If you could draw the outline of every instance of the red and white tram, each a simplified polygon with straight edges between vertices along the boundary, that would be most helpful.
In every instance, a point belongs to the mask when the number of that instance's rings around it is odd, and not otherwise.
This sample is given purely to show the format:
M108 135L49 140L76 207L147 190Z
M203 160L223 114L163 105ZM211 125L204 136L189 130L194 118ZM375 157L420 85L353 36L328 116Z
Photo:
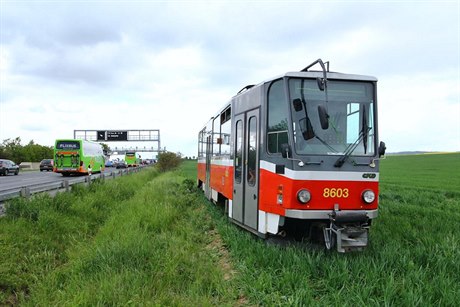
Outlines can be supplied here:
M385 145L382 141L378 146L377 115L377 81L376 77L330 72L328 64L319 59L299 72L291 72L255 85L246 86L223 107L198 134L198 183L208 199L225 204L231 221L246 229L263 237L289 233L302 236L321 235L328 250L335 246L339 252L361 250L368 245L368 232L372 221L378 214L379 158L384 155ZM315 65L321 65L321 71L310 70Z

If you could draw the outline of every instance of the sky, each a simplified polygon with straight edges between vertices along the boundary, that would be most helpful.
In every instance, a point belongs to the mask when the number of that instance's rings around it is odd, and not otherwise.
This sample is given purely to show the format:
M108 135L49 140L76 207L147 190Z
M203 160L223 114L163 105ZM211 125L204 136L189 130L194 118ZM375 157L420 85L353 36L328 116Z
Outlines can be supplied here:
M319 58L330 62L331 71L376 76L378 80L379 137L387 145L387 152L414 151L460 151L460 0L448 1L220 1L48 1L0 0L0 141L20 137L24 146L31 140L38 144L50 146L59 138L73 138L74 130L121 130L160 129L161 148L191 157L197 155L197 132L242 88L291 71L298 71ZM156 143L130 143L131 146L156 147ZM121 143L109 142L109 147L122 147Z

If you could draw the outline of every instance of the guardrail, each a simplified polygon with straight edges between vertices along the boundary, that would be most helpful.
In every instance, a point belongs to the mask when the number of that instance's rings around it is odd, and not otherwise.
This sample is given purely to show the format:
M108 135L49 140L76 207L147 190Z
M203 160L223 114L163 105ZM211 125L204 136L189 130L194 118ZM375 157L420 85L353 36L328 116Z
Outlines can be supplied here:
M44 183L37 184L14 188L0 191L0 203L13 198L18 197L24 197L28 198L35 194L39 193L46 192L70 191L72 185L84 183L89 184L94 180L100 179L104 180L109 179L113 179L117 177L122 176L126 174L137 172L147 166L140 166L138 167L129 168L123 169L119 169L109 172L78 177L66 177L66 179L59 181Z

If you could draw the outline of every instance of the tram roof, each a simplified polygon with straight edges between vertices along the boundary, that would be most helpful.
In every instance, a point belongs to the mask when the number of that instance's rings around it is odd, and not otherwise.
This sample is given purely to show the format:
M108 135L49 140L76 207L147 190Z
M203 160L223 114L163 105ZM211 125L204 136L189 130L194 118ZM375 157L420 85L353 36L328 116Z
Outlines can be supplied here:
M327 72L327 78L330 79L346 80L361 81L371 81L376 82L378 79L375 77L366 75L350 74L335 72ZM323 71L307 71L305 72L288 72L282 75L279 75L273 78L264 81L263 83L272 81L273 80L285 77L291 77L312 78L323 77Z
M287 77L287 78L291 77L298 78L315 78L319 77L321 78L324 76L322 71L308 71L304 72L300 71L301 72L290 72L267 79L257 84L247 86L238 92L234 97L238 96L238 95L246 92L243 90L250 90L260 86L271 81ZM361 81L376 82L379 80L375 77L366 75L350 74L335 72L327 72L327 78L331 80L342 80Z

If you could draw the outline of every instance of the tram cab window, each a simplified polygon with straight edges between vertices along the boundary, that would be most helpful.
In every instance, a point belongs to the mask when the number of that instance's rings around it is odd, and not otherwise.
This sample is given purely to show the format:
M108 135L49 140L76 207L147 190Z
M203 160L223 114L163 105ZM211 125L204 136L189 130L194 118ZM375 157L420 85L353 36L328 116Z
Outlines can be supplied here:
M346 105L347 109L347 119L346 126L347 124L346 130L347 134L346 138L347 144L353 143L358 137L359 135L359 128L360 130L359 122L360 118L359 116L360 104L358 103L349 103Z
M281 145L288 143L288 118L289 110L286 102L283 83L281 79L272 83L268 91L268 96L267 107L268 105L267 135L268 153L281 153Z
M344 80L328 80L328 101L326 102L324 93L318 89L316 80L310 79L291 78L289 82L289 91L293 107L292 112L295 149L297 154L313 154L340 155L347 151L353 143L357 143L352 152L353 155L373 155L375 138L375 134L373 129L374 123L374 89L372 83ZM320 107L327 105L327 129L321 122Z

